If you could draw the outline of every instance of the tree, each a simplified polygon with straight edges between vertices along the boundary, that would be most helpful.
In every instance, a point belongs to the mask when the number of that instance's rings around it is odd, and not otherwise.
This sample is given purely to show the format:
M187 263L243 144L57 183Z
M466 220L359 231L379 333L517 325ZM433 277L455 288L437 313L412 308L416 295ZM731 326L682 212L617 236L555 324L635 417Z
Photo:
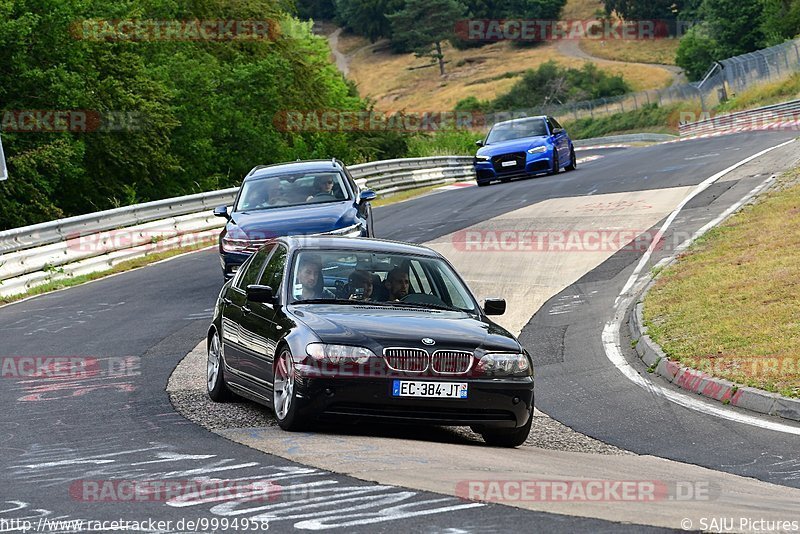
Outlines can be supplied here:
M717 57L718 44L710 35L709 29L706 24L701 24L690 28L682 39L677 50L675 60L677 65L684 69L686 76L691 80L699 80L709 69Z
M764 5L762 25L762 31L765 37L764 45L769 46L779 44L787 39L790 39L800 35L800 0L762 0Z
M403 0L335 0L336 20L339 24L359 35L367 37L373 43L383 37L390 37L392 29L388 16L402 8Z
M407 0L405 8L398 12L388 16L392 26L393 39L402 43L419 57L431 57L438 61L441 76L445 75L445 64L442 49L442 42L454 38L455 23L465 15L466 7L457 0Z
M759 2L736 0L704 0L700 10L705 13L704 20L708 23L711 30L711 34L718 46L717 52L720 57L715 58L722 59L754 51L762 47L764 37L761 28L761 24L763 12L762 6Z
M296 9L298 17L302 19L327 20L332 20L335 16L335 6L333 0L298 0L296 4Z

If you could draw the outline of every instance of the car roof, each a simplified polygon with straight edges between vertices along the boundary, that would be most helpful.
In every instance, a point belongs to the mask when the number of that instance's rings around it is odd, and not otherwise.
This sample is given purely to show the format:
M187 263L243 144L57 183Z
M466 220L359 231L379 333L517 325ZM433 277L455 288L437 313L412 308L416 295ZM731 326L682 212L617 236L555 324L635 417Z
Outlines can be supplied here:
M256 179L268 176L273 176L278 174L282 174L298 172L315 172L322 171L341 170L343 166L338 160L331 159L329 160L311 160L281 163L268 165L259 165L253 168L245 178L245 180Z
M442 258L439 253L427 247L405 242L371 238L362 238L327 236L285 236L276 240L286 244L290 250L301 250L306 249L317 250L328 249L354 251L364 251L380 253L391 253L410 254L434 258Z

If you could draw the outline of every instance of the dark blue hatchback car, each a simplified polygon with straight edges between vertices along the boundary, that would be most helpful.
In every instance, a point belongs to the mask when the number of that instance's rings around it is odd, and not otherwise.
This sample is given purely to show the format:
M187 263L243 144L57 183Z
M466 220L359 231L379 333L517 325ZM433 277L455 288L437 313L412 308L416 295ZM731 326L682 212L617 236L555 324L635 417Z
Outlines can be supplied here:
M328 235L350 237L373 237L372 209L369 203L377 197L372 190L362 190L342 162L334 159L307 161L254 167L244 180L230 212L227 206L216 207L214 213L229 220L220 234L219 245L220 257L224 276L229 279L251 254L267 242L282 236L295 235Z
M507 182L514 178L527 177L542 173L555 174L563 167L568 171L576 169L576 159L573 144L565 130L553 117L536 116L495 123L485 139L475 142L479 147L474 162L477 184L482 187L496 180Z

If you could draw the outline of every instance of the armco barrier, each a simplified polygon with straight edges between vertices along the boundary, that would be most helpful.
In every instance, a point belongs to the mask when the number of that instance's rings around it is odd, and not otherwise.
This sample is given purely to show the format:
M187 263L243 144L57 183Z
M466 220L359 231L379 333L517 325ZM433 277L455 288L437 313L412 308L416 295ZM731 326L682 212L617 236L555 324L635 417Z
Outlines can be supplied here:
M191 243L212 242L224 221L211 213L214 207L233 203L238 187L222 190L144 203L0 232L0 296L4 297L24 292L30 288L56 279L80 275L107 269L123 261ZM471 157L457 156L387 160L356 165L348 167L361 188L370 188L380 194L474 178Z
M784 123L789 127L798 129L800 118L800 99L781 103L754 109L730 113L722 113L714 117L695 122L680 125L679 130L681 136L691 136L739 130L752 130L764 129Z

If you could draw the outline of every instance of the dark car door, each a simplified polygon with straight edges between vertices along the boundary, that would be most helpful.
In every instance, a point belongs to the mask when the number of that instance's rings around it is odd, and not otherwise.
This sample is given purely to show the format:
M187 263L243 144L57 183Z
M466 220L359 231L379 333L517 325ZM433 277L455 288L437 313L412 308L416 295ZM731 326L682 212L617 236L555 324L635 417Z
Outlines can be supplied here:
M241 325L247 342L242 354L242 371L261 388L267 388L271 380L271 373L277 341L280 336L275 323L275 306L270 303L262 303L246 301L246 307L242 309ZM283 244L278 244L269 258L258 280L258 285L267 285L273 288L274 294L280 294L281 284L286 263L287 251Z
M227 365L231 367L236 375L242 372L243 354L246 347L246 336L243 332L243 320L244 316L243 309L247 307L247 303L245 290L247 285L256 283L264 265L264 261L274 247L264 247L246 261L223 298L224 306L222 317L222 334L225 347L225 357Z

